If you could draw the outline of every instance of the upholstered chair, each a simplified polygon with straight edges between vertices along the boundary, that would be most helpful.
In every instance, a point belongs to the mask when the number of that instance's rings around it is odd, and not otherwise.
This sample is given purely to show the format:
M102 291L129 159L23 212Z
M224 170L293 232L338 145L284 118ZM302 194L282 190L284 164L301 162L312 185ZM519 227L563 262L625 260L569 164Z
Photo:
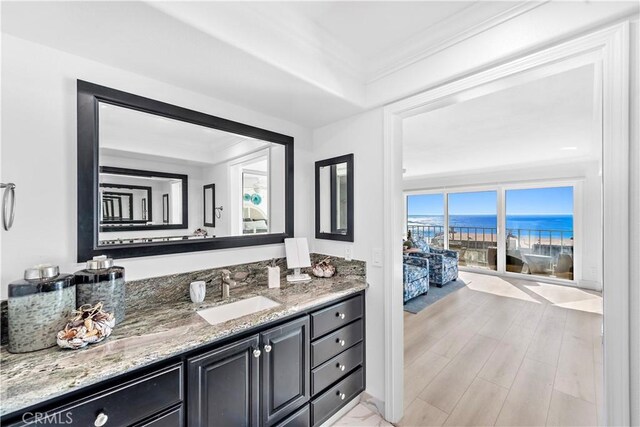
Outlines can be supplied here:
M427 293L429 289L429 260L425 258L414 257L406 255L403 255L403 280L404 288L403 297L404 303L417 296Z

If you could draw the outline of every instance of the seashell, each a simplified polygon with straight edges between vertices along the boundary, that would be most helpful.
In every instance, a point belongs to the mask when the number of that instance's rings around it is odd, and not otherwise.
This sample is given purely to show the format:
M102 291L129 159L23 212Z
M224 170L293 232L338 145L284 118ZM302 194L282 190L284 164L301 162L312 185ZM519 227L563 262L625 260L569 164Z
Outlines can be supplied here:
M74 312L75 316L66 324L64 329L58 332L56 341L61 348L78 349L84 347L89 344L100 342L110 335L115 324L115 317L113 313L107 313L102 310L102 303L98 302L95 306L88 305L84 305Z
M318 265L316 265L313 269L312 271L315 277L324 277L324 271L322 267Z

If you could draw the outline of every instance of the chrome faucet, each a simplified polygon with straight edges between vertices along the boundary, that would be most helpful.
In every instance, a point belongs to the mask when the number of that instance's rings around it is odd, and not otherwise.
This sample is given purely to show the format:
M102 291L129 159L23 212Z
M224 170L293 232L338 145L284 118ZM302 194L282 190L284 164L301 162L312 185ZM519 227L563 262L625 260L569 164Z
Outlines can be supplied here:
M221 298L224 299L228 299L229 297L230 288L231 286L235 286L236 282L232 280L231 279L231 272L228 270L222 270L221 273Z

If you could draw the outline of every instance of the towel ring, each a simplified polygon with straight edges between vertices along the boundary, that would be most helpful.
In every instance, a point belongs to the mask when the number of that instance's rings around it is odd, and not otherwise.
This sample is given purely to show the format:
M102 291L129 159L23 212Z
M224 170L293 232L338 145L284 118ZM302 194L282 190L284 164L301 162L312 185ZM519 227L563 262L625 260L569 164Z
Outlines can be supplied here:
M220 219L221 217L221 213L223 210L223 206L218 206L220 207L215 207L215 214L216 218Z
M14 221L15 211L15 183L9 183L5 184L0 182L0 188L4 188L4 192L2 202L2 216L3 228L8 232L12 226ZM9 206L9 198L11 201L9 212L6 211Z

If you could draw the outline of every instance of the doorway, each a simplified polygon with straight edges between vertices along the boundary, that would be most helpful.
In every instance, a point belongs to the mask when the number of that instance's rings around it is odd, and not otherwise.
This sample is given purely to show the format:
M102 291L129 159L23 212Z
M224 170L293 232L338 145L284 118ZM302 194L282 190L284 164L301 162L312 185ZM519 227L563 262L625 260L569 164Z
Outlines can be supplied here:
M385 158L384 171L386 264L385 313L386 364L385 417L392 422L400 421L403 414L403 347L402 276L401 237L404 233L402 165L402 135L403 121L416 115L493 92L497 89L517 85L524 81L539 78L589 64L593 64L597 77L597 92L601 93L603 160L602 170L603 190L603 285L606 295L604 299L604 356L603 366L606 380L604 391L605 423L613 425L628 424L629 391L627 385L629 368L628 347L628 259L613 254L628 251L628 169L626 160L628 155L628 85L626 68L628 52L628 24L621 24L545 50L526 57L398 102L385 108ZM498 230L498 242L505 242Z

